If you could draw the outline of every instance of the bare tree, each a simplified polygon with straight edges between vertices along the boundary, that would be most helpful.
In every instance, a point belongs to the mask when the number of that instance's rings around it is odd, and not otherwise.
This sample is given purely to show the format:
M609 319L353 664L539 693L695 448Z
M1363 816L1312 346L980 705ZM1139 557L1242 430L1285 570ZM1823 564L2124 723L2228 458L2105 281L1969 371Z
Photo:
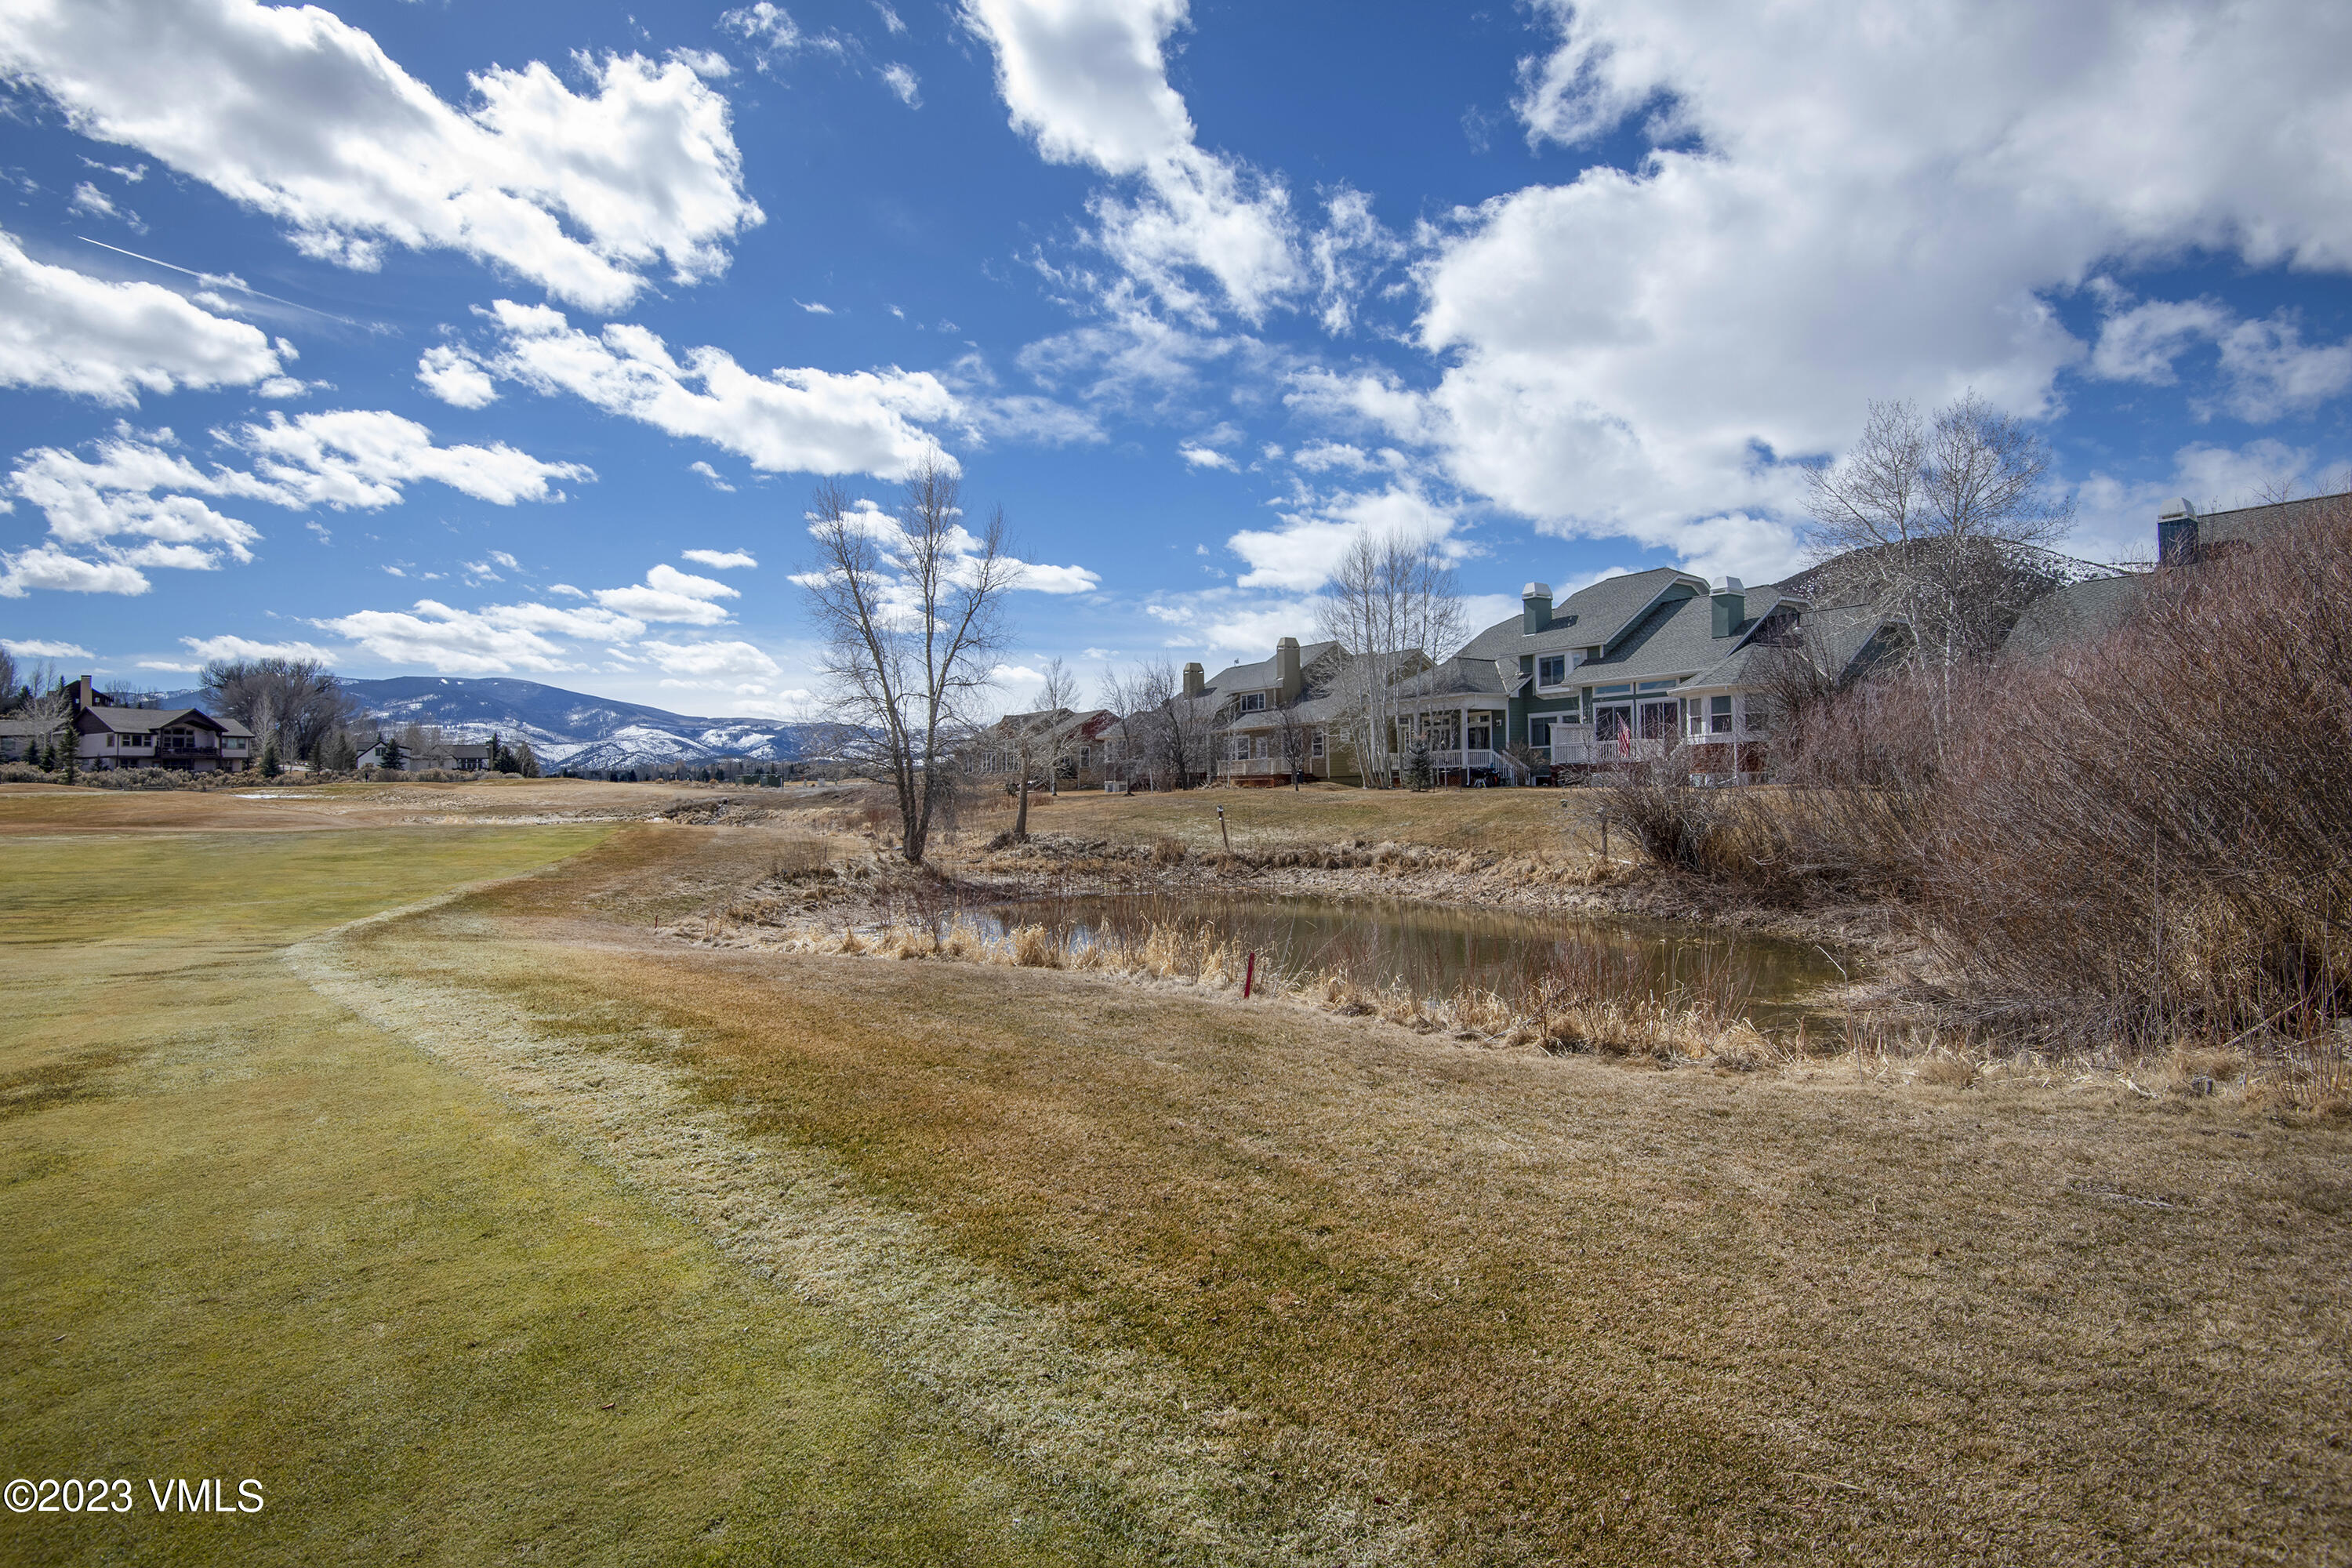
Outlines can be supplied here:
M1295 793L1299 789L1301 777L1311 763L1314 726L1302 720L1296 704L1279 709L1275 715L1276 752L1284 763Z
M1016 841L1026 841L1031 782L1042 767L1048 779L1048 788L1057 794L1058 771L1066 750L1066 737L1076 690L1076 679L1058 657L1049 661L1039 697L1039 710L1001 720L999 742L1017 773L1018 804L1013 835Z
M1358 535L1335 568L1318 611L1320 633L1353 653L1340 679L1342 704L1364 784L1391 782L1400 767L1395 743L1400 697L1417 693L1426 671L1465 637L1464 610L1453 570L1431 541L1400 531Z
M885 776L896 793L902 825L901 851L909 863L921 864L954 740L970 721L964 710L971 695L991 679L991 658L1006 640L1002 602L1020 570L1005 548L1005 522L1000 509L979 536L962 527L958 478L934 454L908 479L896 520L854 503L838 483L819 486L809 516L818 560L801 578L825 647L822 666L845 756Z
M1990 657L2030 602L2059 583L2048 549L2066 533L2073 506L2044 489L2053 458L2043 438L1970 392L1926 420L1909 401L1873 402L1861 437L1843 459L1815 466L1808 477L1813 523L1805 540L1818 565L1813 575L1818 593L1876 604L1907 619L1919 654L1949 667Z
M5 647L0 647L0 714L13 711L20 700L17 668L13 654Z
M1039 700L1045 710L1058 716L1050 732L1046 762L1049 795L1058 798L1058 784L1062 771L1087 742L1073 722L1079 689L1076 676L1058 656L1048 660Z
M1184 696L1181 674L1165 658L1134 668L1126 677L1106 677L1103 704L1122 716L1123 742L1131 765L1142 769L1156 787L1183 789L1206 777L1212 767L1217 720L1213 700Z
M209 706L246 725L253 732L257 755L273 748L278 755L313 760L321 742L349 725L359 709L336 677L317 660L265 658L207 664L200 679Z

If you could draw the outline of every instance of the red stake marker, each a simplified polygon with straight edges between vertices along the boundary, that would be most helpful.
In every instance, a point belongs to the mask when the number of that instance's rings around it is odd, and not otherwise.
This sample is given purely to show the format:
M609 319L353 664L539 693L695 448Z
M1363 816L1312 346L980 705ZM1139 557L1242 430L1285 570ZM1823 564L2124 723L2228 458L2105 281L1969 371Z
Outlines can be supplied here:
M1245 1001L1250 997L1254 980L1255 958L1255 951L1251 951L1247 956L1243 996Z

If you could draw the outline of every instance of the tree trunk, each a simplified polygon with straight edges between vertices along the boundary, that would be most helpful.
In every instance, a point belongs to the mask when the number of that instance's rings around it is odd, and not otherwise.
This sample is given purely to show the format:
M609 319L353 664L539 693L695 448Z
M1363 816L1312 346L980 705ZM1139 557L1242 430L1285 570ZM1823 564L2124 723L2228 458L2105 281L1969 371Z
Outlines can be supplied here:
M1018 804L1013 836L1015 841L1025 841L1028 837L1026 823L1029 805L1030 783L1025 767L1018 783Z

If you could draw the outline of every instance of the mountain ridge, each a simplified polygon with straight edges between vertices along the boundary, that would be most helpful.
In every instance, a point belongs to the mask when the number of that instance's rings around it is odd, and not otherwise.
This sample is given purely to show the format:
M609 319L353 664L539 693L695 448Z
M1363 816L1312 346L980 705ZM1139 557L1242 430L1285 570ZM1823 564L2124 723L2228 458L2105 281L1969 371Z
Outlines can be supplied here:
M806 756L821 726L767 719L694 716L511 678L399 677L376 679L346 679L341 683L372 720L388 728L414 723L436 726L450 739L478 742L495 731L509 741L527 741L545 771L600 771L733 761L785 763ZM169 693L165 701L201 705L201 691Z

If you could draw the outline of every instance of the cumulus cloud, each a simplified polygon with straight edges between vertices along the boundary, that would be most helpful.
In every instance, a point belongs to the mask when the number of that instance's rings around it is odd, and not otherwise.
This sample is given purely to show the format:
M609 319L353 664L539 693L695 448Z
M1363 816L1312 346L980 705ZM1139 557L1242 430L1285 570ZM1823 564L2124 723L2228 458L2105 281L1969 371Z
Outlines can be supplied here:
M1172 310L1203 320L1211 309L1193 279L1204 273L1228 308L1255 321L1299 286L1304 275L1288 193L1282 184L1232 158L1200 149L1184 101L1166 79L1164 39L1187 19L1187 0L963 0L964 21L996 54L999 89L1015 129L1029 136L1048 162L1087 164L1131 182L1126 193L1101 192L1090 203L1098 243L1122 268Z
M438 399L459 408L478 409L496 401L499 395L494 381L468 354L445 344L428 348L420 357L415 379Z
M1293 507L1279 513L1282 528L1241 531L1229 537L1228 547L1248 563L1251 569L1236 580L1237 587L1307 592L1321 587L1354 540L1364 533L1392 534L1446 543L1457 521L1451 510L1434 501L1408 476L1381 489L1336 492L1326 496L1303 491Z
M567 668L562 649L539 630L504 621L490 612L467 612L429 599L417 601L411 611L364 611L315 621L316 626L358 644L365 653L386 663L424 666L444 675L506 674L520 669L551 673Z
M734 493L736 487L725 479L715 468L706 461L698 460L688 465L688 470L703 478L713 489L727 493Z
M360 269L377 267L384 245L454 249L504 268L584 307L614 310L635 299L656 267L685 284L724 271L729 239L763 216L745 193L727 104L684 60L656 63L635 55L575 58L579 92L541 62L471 75L472 102L454 107L388 57L371 35L317 7L267 6L251 0L81 0L0 10L0 72L44 89L78 132L134 148L287 225L305 253Z
M551 480L593 477L577 465L544 463L508 445L436 447L427 427L388 412L349 410L268 419L212 433L216 443L251 457L250 468L196 464L168 431L143 433L122 427L85 456L53 447L26 452L1 489L42 510L51 540L37 549L9 558L0 595L16 596L32 587L139 595L150 586L140 568L214 569L225 559L248 563L261 533L248 522L215 509L211 501L253 500L296 511L316 507L373 510L401 502L406 485L430 479L497 505L562 499Z
M1232 458L1211 447L1193 443L1187 443L1178 447L1179 456L1192 468L1237 471L1237 465Z
M205 662L278 658L296 660L314 660L325 665L332 663L335 657L331 651L316 644L303 641L262 642L232 634L203 638L184 637L179 639L196 659Z
M748 552L739 550L725 552L705 549L691 549L681 552L681 558L714 569L756 568L756 559Z
M0 230L0 316L9 326L0 336L0 385L43 388L116 405L135 405L142 392L163 394L181 388L249 384L280 374L280 356L259 328L207 312L173 290L147 282L111 282L29 258L15 237Z
M708 626L722 624L730 618L728 610L715 601L740 597L739 590L715 579L682 573L666 564L656 564L649 570L643 584L622 588L597 590L593 596L604 608L643 620Z
M2216 350L2216 368L2223 386L2219 395L2197 400L2199 413L2226 412L2250 422L2265 422L2291 413L2305 412L2352 385L2352 343L2305 344L2299 321L2286 310L2261 321L2245 319L2215 300L2136 302L2112 283L2104 290L2110 305L2089 361L2089 373L2104 379L2169 385L2177 383L2176 361L2192 350L2208 344Z
M919 422L949 420L958 413L958 401L933 374L896 368L841 374L788 366L757 376L719 348L698 346L674 354L661 338L639 325L615 322L593 337L551 309L499 300L488 312L502 335L498 349L480 359L486 369L547 395L568 393L608 412L639 420L673 435L700 438L743 457L762 470L902 477L939 449Z
M1907 396L1932 405L1972 385L2000 405L2031 416L2052 408L2058 376L2087 356L2047 301L2097 272L2205 246L2256 265L2352 266L2352 169L2329 152L2352 135L2352 90L2334 64L2352 44L2352 12L2311 1L2053 7L2015 0L1907 13L1902 26L1860 26L1837 8L1730 11L1696 0L1548 0L1560 43L1528 70L1519 107L1532 140L1586 145L1639 117L1652 150L1635 170L1593 165L1570 183L1502 195L1443 225L1417 276L1424 293L1417 339L1445 367L1414 418L1456 481L1560 532L1625 533L1696 556L1738 536L1755 575L1786 563L1788 540L1774 521L1801 507L1788 458L1834 450L1851 437L1871 397ZM2334 376L2333 363L2276 335L2242 349L2246 377L2285 407ZM2120 338L2110 364L2133 362Z
M883 67L879 73L885 84L908 108L920 108L919 84L915 73L903 64L892 63Z
M672 686L699 686L719 683L751 683L756 687L782 674L781 668L772 657L750 643L738 640L678 643L650 638L637 645L667 675L677 678L662 683Z
M77 644L58 640L0 638L0 647L16 656L37 658L89 658L94 657L91 651Z
M830 33L811 34L803 31L787 11L767 0L758 0L751 5L722 13L718 24L720 30L735 35L751 49L759 70L772 75L787 59L804 50L813 50L840 58L846 50L841 38Z

